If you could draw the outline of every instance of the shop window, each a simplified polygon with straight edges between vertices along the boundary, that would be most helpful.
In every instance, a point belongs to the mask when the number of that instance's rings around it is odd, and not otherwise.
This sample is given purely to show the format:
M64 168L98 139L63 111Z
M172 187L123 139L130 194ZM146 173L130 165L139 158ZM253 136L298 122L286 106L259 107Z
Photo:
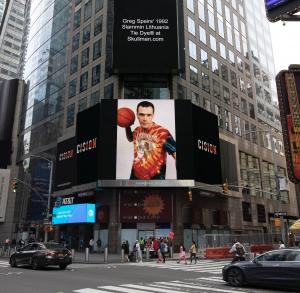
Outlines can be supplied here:
M257 204L257 210L258 222L261 223L266 223L266 219L265 206L260 204Z
M251 204L248 202L242 202L242 206L243 218L244 221L251 222L252 220Z

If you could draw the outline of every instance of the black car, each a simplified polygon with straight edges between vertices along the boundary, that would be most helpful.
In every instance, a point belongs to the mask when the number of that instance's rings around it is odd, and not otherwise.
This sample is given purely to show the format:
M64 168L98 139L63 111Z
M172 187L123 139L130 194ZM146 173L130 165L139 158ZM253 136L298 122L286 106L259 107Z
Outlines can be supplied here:
M252 261L242 261L227 265L223 269L223 280L234 286L241 286L245 284L253 284L261 286L283 287L283 288L300 290L300 249L282 249L280 250L272 250L257 257Z
M68 265L72 263L72 255L71 251L66 248L62 245L58 243L31 243L13 253L10 258L10 263L11 267L16 267L19 265L30 265L33 269L37 269L41 267L45 267L51 265L56 265L60 267L60 269L65 269Z

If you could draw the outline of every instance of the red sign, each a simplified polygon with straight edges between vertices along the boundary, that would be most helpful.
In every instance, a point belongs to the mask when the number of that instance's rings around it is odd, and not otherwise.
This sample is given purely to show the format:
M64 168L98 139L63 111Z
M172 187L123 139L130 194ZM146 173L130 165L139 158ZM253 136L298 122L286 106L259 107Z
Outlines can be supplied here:
M172 213L172 205L171 196L168 192L154 191L140 191L139 193L135 193L132 191L125 191L121 196L121 211L120 209L121 222L133 223L134 222L157 222L166 223L171 221Z
M172 240L173 239L175 234L173 233L175 232L170 231L168 237Z

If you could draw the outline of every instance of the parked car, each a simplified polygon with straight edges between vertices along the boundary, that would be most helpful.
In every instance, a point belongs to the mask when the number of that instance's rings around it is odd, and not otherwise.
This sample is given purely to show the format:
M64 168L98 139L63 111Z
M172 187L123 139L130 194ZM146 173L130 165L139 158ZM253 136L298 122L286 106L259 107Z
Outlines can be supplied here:
M232 286L241 286L245 284L252 284L264 286L280 287L299 290L300 286L300 249L282 249L280 250L273 250L265 253L257 257L251 261L244 261L226 265L223 269L223 280L227 282Z
M37 269L41 267L52 266L52 265L61 267L59 269L65 269L68 265L72 263L72 255L71 251L66 248L62 245L58 243L50 242L52 243L31 243L13 253L10 258L10 263L11 267L16 267L19 265L30 265L33 269Z

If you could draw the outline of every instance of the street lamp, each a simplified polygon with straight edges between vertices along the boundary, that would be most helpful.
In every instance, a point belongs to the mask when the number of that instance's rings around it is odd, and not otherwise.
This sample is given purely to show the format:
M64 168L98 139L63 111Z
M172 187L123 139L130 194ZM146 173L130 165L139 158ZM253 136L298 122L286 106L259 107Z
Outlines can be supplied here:
M278 167L277 162L275 158L275 149L273 137L271 130L272 129L268 129L266 130L256 130L247 132L242 135L243 136L253 133L257 133L259 132L263 133L267 133L270 135L271 145L272 159L274 166L274 171L276 188L277 198L279 202L278 204L280 219L280 220L281 239L285 244L285 228L283 219L282 206L281 196L279 180Z
M42 159L48 162L49 165L48 166L50 169L49 184L48 191L47 208L46 218L49 222L50 214L50 204L51 194L52 186L53 168L53 161L45 157L38 155L31 155L28 157L33 157ZM44 242L47 242L48 240L48 231L46 228L45 233Z

